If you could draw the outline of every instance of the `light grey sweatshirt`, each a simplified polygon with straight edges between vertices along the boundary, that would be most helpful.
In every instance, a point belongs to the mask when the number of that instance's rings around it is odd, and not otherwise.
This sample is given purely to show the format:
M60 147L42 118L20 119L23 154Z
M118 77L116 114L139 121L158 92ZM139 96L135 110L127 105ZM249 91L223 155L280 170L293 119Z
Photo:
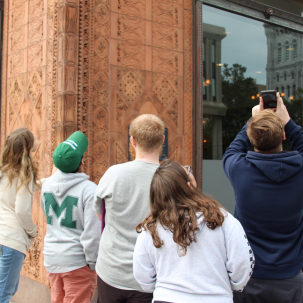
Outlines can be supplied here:
M160 166L157 164L135 160L127 163L116 165L109 168L100 181L95 194L94 208L97 213L101 214L102 199L105 199L106 208L105 227L101 238L96 269L97 273L102 280L108 284L116 288L130 290L138 290L142 291L140 286L136 281L133 274L133 253L137 237L136 229L136 225L143 221L149 212L149 204L150 184L155 171Z
M45 181L42 187L41 194L41 206L47 220L47 231L44 240L44 264L49 272L56 273L68 272L85 266L88 264L92 270L94 270L97 257L99 241L101 234L101 223L97 218L93 208L93 200L96 187L95 183L88 180L89 176L83 173L65 173L58 171Z
M159 237L165 244L159 248L155 248L152 238L149 232L143 231L138 237L134 253L134 276L145 292L153 292L153 300L181 303L187 302L194 303L233 303L233 298L232 291L242 291L249 280L254 266L254 257L241 224L229 213L225 219L223 225L212 230L207 227L201 212L198 217L199 226L200 230L197 234L197 242L190 245L187 249L187 255L180 257L178 254L178 246L173 240L173 235L169 230L165 229L160 225L157 226Z
M37 190L33 183L33 178L29 184L30 192L25 184L17 190L17 189L20 184L20 178L14 178L11 186L10 186L7 174L0 172L0 244L1 244L26 254L26 250L29 249L33 241L28 236L35 237L37 233L37 228L32 219L32 207L33 197L32 193Z

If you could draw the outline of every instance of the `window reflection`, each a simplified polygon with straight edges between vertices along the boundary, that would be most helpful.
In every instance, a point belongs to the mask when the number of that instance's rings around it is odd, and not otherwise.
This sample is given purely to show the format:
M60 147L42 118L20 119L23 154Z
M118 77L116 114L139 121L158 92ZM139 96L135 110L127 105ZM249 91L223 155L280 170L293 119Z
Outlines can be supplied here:
M303 63L302 34L288 29L254 20L215 8L203 4L203 60L204 64L203 77L204 143L203 159L222 160L223 153L250 117L252 107L259 102L259 92L268 89L275 89L280 92L289 111L296 123L302 125L303 107L303 80L302 73ZM287 142L284 148L291 149Z

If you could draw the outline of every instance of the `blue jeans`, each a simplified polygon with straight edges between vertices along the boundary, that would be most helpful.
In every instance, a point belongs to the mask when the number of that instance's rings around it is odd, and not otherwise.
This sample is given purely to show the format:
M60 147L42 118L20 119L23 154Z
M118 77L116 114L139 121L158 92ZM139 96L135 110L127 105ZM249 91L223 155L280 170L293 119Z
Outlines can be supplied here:
M16 292L18 288L20 274L25 256L24 254L18 251L0 244L0 303L8 303L11 298Z

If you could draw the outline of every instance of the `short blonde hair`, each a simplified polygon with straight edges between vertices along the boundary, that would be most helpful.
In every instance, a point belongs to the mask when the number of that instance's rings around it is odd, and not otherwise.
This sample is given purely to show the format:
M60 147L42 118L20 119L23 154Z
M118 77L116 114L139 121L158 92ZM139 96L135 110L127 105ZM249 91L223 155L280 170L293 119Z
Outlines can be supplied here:
M135 140L140 148L145 151L150 151L155 150L161 147L163 142L163 137L165 128L163 123L161 119L154 115L150 114L144 114L139 116L132 121L130 125L130 134Z
M280 146L282 142L282 138L284 131L284 126L282 121L272 110L268 109L269 110L264 110L253 116L249 123L248 122L247 134L253 145L256 149L262 152L266 152L274 150Z

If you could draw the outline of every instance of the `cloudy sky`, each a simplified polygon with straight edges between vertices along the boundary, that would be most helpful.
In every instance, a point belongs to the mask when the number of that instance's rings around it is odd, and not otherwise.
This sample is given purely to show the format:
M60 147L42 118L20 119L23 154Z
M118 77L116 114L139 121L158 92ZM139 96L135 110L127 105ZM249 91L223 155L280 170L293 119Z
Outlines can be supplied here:
M227 35L222 41L222 63L226 63L230 66L235 63L240 64L248 68L247 69L245 76L257 79L257 84L266 85L266 71L265 71L267 60L267 45L263 22L258 21L241 16L205 5L203 5L203 23L206 23L218 26L224 27Z

